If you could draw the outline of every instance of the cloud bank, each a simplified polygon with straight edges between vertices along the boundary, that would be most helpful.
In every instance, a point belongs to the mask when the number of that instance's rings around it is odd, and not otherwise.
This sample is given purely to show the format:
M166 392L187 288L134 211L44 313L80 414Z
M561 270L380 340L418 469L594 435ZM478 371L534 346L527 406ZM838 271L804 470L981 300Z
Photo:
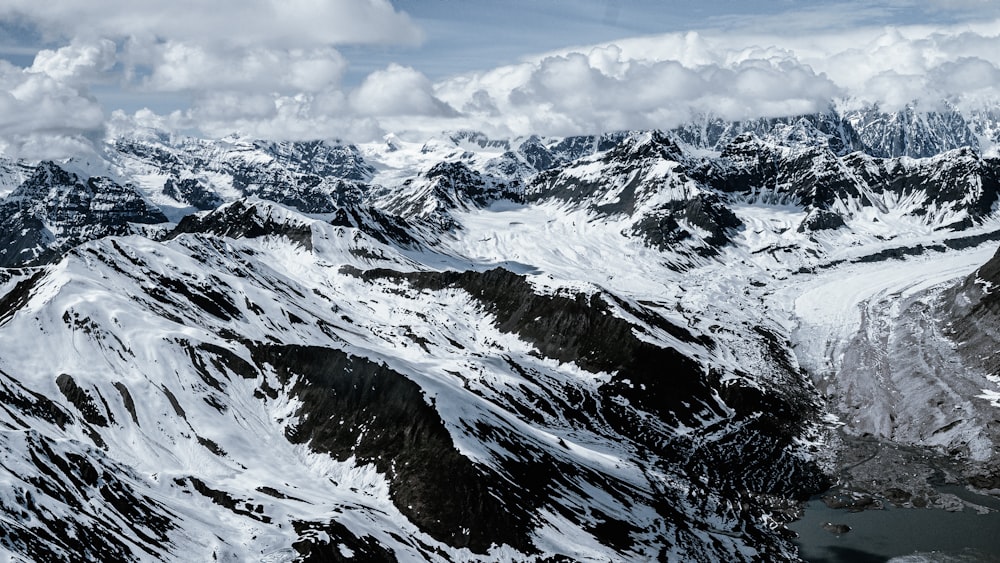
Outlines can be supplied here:
M90 145L87 135L102 129L104 118L103 110L94 98L81 94L78 90L44 72L26 71L0 59L0 148L5 154L33 159L88 152ZM66 70L57 66L54 71L57 75Z
M212 0L150 0L139 2L128 0L90 0L86 2L75 0L5 0L0 6L0 18L27 21L38 27L41 33L50 37L131 38L141 41L163 39L251 48L292 48L308 45L419 43L423 34L406 14L398 11L386 0Z
M894 28L856 29L824 35L795 36L753 35L691 32L623 40L611 44L550 54L525 63L449 79L436 86L436 94L451 105L514 133L543 132L563 134L632 128L670 128L705 113L732 120L795 115L827 110L831 103L845 106L873 104L892 112L913 104L928 110L940 109L944 101L965 108L995 107L1000 99L1000 20L978 24L977 29L916 26Z
M823 112L831 104L874 104L891 111L916 102L920 108L935 109L944 99L963 108L996 107L1000 98L1000 19L947 26L859 27L832 10L827 19L814 11L750 21L741 28L663 34L545 53L514 64L432 81L418 67L390 64L351 84L343 83L350 62L342 53L343 45L397 45L416 49L424 34L411 18L384 0L221 0L213 3L185 0L127 3L117 0L31 2L9 0L0 7L0 18L28 22L59 47L42 50L25 69L0 60L0 145L9 154L37 156L75 150L102 135L109 120L117 131L130 125L159 127L220 137L234 132L279 139L336 138L360 142L379 138L387 133L426 135L450 129L472 128L496 135L571 135L623 129L669 128L706 113L730 120ZM176 107L107 115L93 93L111 88L136 98L168 95L184 101ZM782 22L812 22L782 30ZM965 8L977 8L981 3L967 0Z

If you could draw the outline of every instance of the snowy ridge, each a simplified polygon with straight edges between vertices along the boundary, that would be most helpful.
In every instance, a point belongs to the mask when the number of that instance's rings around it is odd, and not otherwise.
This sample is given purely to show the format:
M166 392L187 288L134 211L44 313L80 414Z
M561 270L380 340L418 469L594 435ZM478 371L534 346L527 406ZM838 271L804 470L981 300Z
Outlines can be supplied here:
M794 560L795 547L781 529L796 501L825 488L826 406L810 375L838 369L843 343L893 325L899 347L919 332L936 335L917 310L983 257L982 243L997 239L998 164L973 149L958 148L919 158L837 150L828 134L854 143L844 121L801 118L758 124L710 147L679 132L634 132L577 138L496 140L467 131L420 144L392 137L382 144L272 143L235 137L213 141L140 134L108 145L109 176L84 177L56 163L42 163L0 204L1 250L16 255L31 242L31 259L11 259L0 272L0 411L6 493L0 495L1 549L13 556L38 559L487 561ZM965 448L977 464L993 459L982 441L968 442L980 419L953 426L944 406L931 427L889 428L882 409L850 428L941 446ZM984 267L956 291L953 332L973 331L981 310L991 311L995 266ZM913 267L880 290L870 278L896 258ZM827 340L820 337L861 303L868 316ZM910 283L909 276L940 254L950 257L933 275ZM857 273L858 292L836 293L842 272ZM884 306L896 292L908 300L903 311ZM74 541L58 539L67 518ZM815 335L816 347L791 345ZM985 382L973 394L992 397ZM911 409L892 413L910 421Z
M2 370L61 402L73 414L68 428L49 431L86 449L96 447L142 474L128 494L155 498L178 531L164 531L164 542L179 560L211 552L241 558L257 556L271 546L310 540L304 525L332 525L329 506L354 506L334 519L357 553L370 535L381 549L430 557L423 544L464 559L460 546L503 561L537 549L579 558L659 555L666 537L678 557L713 546L719 557L744 557L761 549L787 551L790 547L770 540L750 551L727 530L762 526L752 513L732 510L713 517L717 494L691 478L708 469L722 444L695 442L692 429L741 419L751 413L725 406L739 387L730 382L714 391L691 377L708 369L683 358L715 364L708 341L657 317L635 300L593 295L588 306L571 297L529 297L529 308L566 308L644 337L629 345L673 355L675 366L694 370L669 385L692 385L688 400L658 404L641 399L661 385L638 366L588 371L617 365L614 357L564 363L575 354L536 339L547 331L529 310L523 320L491 291L531 291L529 283L500 269L454 276L418 269L392 249L349 229L285 214L298 224L312 224L312 250L280 235L251 239L182 234L164 245L141 238L107 239L79 247L54 269L31 282L31 296L6 322ZM476 530L473 518L454 528L436 529L410 502L439 517L433 498L407 492L408 474L373 457L356 458L351 449L366 449L365 435L381 432L371 419L350 436L351 450L333 449L334 466L293 444L302 440L314 450L332 447L321 428L302 435L319 405L302 393L316 382L301 362L313 354L377 371L376 385L389 384L389 369L420 385L420 410L433 405L454 444L458 475L467 474L469 488L487 487L508 502L505 523ZM716 532L686 533L675 522L709 518ZM607 546L602 526L623 526L632 531L614 547ZM566 402L582 400L587 409L609 410L598 418L583 417ZM276 447L286 450L280 468L258 457ZM632 417L653 415L662 421L637 433ZM632 461L641 446L655 455L649 468ZM532 497L543 503L520 517L515 507ZM185 518L193 506L220 514L215 518ZM691 470L674 464L679 451L690 451ZM653 500L666 496L679 502L666 513ZM598 309L611 302L629 325ZM511 548L488 548L499 538L522 554L504 556ZM259 491L275 491L307 502L279 499ZM533 483L532 493L501 483ZM357 516L385 514L361 526ZM207 495L223 505L189 501ZM680 498L702 498L689 508ZM281 364L293 349L298 361ZM371 269L389 264L400 271ZM226 499L238 500L229 514ZM595 539L567 543L566 537ZM747 423L731 426L738 435Z
M132 184L120 185L105 177L81 178L51 162L43 162L36 167L31 176L0 202L0 265L7 266L35 265L50 261L75 245L90 239L133 232L137 225L148 225L166 222L166 217L146 201Z
M0 157L0 197L5 197L25 181L31 175L31 167L26 163L2 157Z
M925 158L963 147L971 147L986 155L995 156L998 140L998 115L996 109L961 110L944 101L939 108L929 110L912 105L898 111L886 112L875 106L856 107L855 102L846 102L815 114L732 122L705 115L674 131L686 143L699 148L721 152L738 137L749 134L769 138L784 146L802 148L827 148L839 156L860 152L879 158L893 158L902 157Z
M216 141L185 138L180 139L118 138L109 148L109 158L120 175L136 178L138 183L157 204L170 210L171 217L180 217L194 209L212 209L224 201L254 195L293 205L306 212L326 213L334 211L340 204L358 200L361 196L361 185L372 177L374 169L365 163L355 147L325 142L264 142L233 136Z

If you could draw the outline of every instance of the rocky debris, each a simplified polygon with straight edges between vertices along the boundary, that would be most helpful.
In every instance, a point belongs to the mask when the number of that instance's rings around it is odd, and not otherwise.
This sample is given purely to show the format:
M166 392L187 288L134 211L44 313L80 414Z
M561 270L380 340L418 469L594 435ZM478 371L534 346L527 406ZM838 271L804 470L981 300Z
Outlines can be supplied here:
M869 302L863 307L861 328L846 349L835 377L826 382L832 408L846 423L839 456L844 469L843 486L850 491L866 493L900 505L945 507L951 500L935 491L934 483L968 484L971 477L987 473L997 466L989 445L1000 441L993 408L988 402L974 399L991 385L979 366L985 356L972 344L952 344L956 334L963 334L976 319L987 319L987 315L955 317L956 289L935 294L915 294L904 299ZM961 286L974 291L976 283L967 281Z
M946 292L941 300L944 316L942 320L944 332L956 345L965 364L985 374L995 374L1000 372L1000 356L997 345L1000 340L1000 251L981 267Z
M868 494L855 491L848 491L829 494L823 496L822 500L828 507L836 509L845 509L851 512L857 512L869 509L882 509L881 503Z
M847 533L851 531L851 527L845 524L827 522L822 525L822 528L826 531L832 534L838 535L842 535Z

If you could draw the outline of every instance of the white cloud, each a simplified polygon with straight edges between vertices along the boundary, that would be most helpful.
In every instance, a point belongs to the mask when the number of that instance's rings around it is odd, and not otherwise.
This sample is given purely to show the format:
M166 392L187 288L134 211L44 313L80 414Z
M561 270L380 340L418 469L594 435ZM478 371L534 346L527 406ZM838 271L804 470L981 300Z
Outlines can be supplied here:
M785 116L823 111L839 100L856 99L892 110L918 100L929 110L945 98L955 102L1000 100L1000 39L983 23L977 30L921 27L861 29L823 35L781 37L732 33L682 33L634 39L540 56L522 63L449 78L434 85L416 69L395 64L369 74L354 91L339 90L334 80L279 90L293 81L276 70L292 68L292 58L271 66L243 64L224 69L209 61L192 60L175 65L184 76L152 75L149 84L180 85L216 84L221 90L200 94L188 115L191 123L215 132L238 129L296 138L362 135L367 139L387 131L435 133L445 129L473 128L497 135L570 135L622 129L671 128L705 112L727 119ZM273 70L251 72L249 67ZM249 76L259 77L255 87Z
M99 135L103 128L104 114L96 100L44 73L26 71L0 60L0 144L5 147L4 152L11 156L23 156L32 158L65 156L64 151L72 150L71 154L77 154L81 146L86 146L88 137Z
M151 74L141 82L144 88L155 91L205 91L228 89L250 92L315 92L337 85L347 63L335 49L326 47L304 50L300 49L286 50L257 48L241 50L220 49L197 44L170 41L152 48Z
M28 72L43 73L66 84L83 84L101 79L103 75L116 64L116 46L112 41L104 39L85 43L74 43L56 50L42 50L36 54L33 64L28 68Z
M1000 21L958 26L875 28L855 28L823 34L762 35L733 32L678 33L622 40L612 44L553 53L519 64L448 79L437 85L434 92L447 103L481 119L485 128L500 132L566 134L625 128L669 128L690 119L692 114L707 113L730 119L801 114L825 110L831 102L877 103L885 110L899 109L913 102L932 110L944 100L964 105L1000 102Z
M868 30L868 37L855 36L853 45L845 47L843 42L828 38L824 50L805 54L801 57L825 72L853 98L882 105L886 109L897 109L916 100L928 107L936 106L943 98L959 103L976 99L991 98L1000 101L1000 84L995 73L1000 61L1000 21L980 22L978 31L969 31L966 26L953 29L916 27Z
M704 112L735 119L808 113L825 109L832 100L851 99L895 109L917 100L929 109L943 99L965 105L1000 101L1000 20L966 20L960 25L862 26L867 17L881 21L908 10L985 9L980 0L939 0L923 8L916 0L884 0L870 5L855 1L821 4L770 15L715 20L716 29L641 37L541 54L518 63L431 82L418 67L391 64L366 76L355 88L342 82L348 63L337 47L346 44L416 44L422 35L410 18L385 0L191 0L135 2L96 0L83 4L72 0L7 0L0 5L0 18L17 16L33 23L51 38L72 38L69 46L40 52L27 72L4 69L0 93L0 136L29 135L32 126L53 135L92 135L100 129L100 109L87 92L88 85L120 82L126 93L167 95L187 101L156 118L165 125L222 136L233 131L280 138L339 138L363 140L394 132L473 128L493 134L575 134L631 128L670 128ZM136 123L150 121L150 115L134 115Z
M586 53L574 52L546 57L538 61L444 82L437 88L438 94L452 105L473 112L489 101L496 106L507 130L518 134L537 133L561 135L608 130L640 128L665 128L679 125L697 113L708 112L732 119L800 113L824 109L841 91L831 80L789 57L730 59L736 62L723 63L724 57L713 57L696 35L670 36L665 39L681 48L678 59L629 59L618 46L598 47Z
M391 64L384 70L375 71L368 75L360 86L350 96L351 107L361 115L374 116L398 116L403 115L448 117L456 114L455 110L435 96L431 82L421 73L409 67Z
M0 153L12 158L21 158L29 161L58 160L73 156L99 158L92 138L78 134L60 134L40 132L34 133L5 136L0 137Z
M236 132L261 138L289 140L343 139L359 142L382 138L385 133L376 119L357 115L351 111L345 95L338 89L315 93L302 93L294 95L262 94L247 95L241 92L217 92L200 96L189 110L174 112L167 116L160 116L148 110L142 110L131 116L116 111L114 132L126 131L131 127L147 127L163 130L195 130L212 137L222 137Z
M385 69L373 72L355 90L347 92L332 86L312 91L291 89L287 92L274 91L281 85L265 81L272 89L243 84L242 79L236 80L223 75L213 79L223 89L198 91L190 108L160 117L146 109L128 117L120 112L115 114L113 132L125 131L129 126L199 131L210 136L219 137L236 132L265 138L298 140L321 139L345 139L358 142L380 139L390 130L438 130L451 128L441 120L447 120L456 127L474 126L479 123L461 121L461 114L434 96L432 83L422 74L411 68L392 65ZM196 81L183 82L178 78L176 84L197 85ZM196 64L200 69L209 66Z
M422 38L422 33L405 13L397 12L387 0L215 0L208 2L201 0L90 0L86 2L75 0L5 0L0 6L0 18L23 18L39 26L43 32L55 37L155 38L202 43L210 40L220 44L242 47L300 48L352 43L417 44Z
M221 121L230 120L267 119L273 116L275 112L275 95L263 93L229 92L222 91L203 94L196 99L191 109L187 112L195 122L202 120Z
M928 81L932 87L946 96L950 91L961 92L965 95L974 95L981 92L994 92L1000 83L1000 70L995 63L976 57L964 57L954 61L949 61L936 66L927 73Z
M368 135L379 128L374 113L445 115L450 109L434 97L428 79L411 69L393 67L373 75L369 83L375 94L362 96L353 108L339 85L347 63L335 45L390 44L417 45L422 39L421 29L387 0L154 0L147 1L97 0L81 3L74 0L6 0L0 4L0 18L28 23L50 41L71 40L65 47L39 52L26 72L5 63L0 78L0 141L9 153L27 144L26 135L59 135L82 140L99 136L104 116L87 88L99 84L120 88L123 95L170 94L190 104L157 119L163 125L212 133L240 129L281 138L326 137L351 134ZM149 111L128 120L116 113L115 127L151 120ZM71 145L53 142L52 147L65 149Z

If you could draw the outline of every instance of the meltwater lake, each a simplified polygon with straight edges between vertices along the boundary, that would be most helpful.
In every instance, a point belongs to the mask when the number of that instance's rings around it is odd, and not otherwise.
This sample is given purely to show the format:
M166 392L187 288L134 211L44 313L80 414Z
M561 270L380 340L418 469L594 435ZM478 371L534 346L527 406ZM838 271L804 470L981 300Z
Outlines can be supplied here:
M798 542L802 559L810 563L869 563L890 561L894 563L943 562L953 563L994 562L1000 563L1000 499L976 494L964 488L941 486L938 491L955 495L991 510L983 515L970 507L956 513L937 508L897 508L887 504L886 508L856 512L830 508L818 498L809 501L801 519L787 526L799 534ZM824 529L824 523L845 524L852 528L849 532L837 535Z

